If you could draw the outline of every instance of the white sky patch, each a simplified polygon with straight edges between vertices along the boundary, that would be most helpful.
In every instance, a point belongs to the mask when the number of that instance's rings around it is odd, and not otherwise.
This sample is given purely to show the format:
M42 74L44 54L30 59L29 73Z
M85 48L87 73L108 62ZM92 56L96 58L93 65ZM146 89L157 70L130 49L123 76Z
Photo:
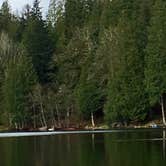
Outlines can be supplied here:
M19 13L20 13L25 5L28 4L30 4L32 6L34 0L8 0L12 10L15 14L16 10L18 14ZM44 17L47 13L49 2L49 0L40 0L40 6L42 9L42 10ZM0 0L0 7L4 1L5 0Z

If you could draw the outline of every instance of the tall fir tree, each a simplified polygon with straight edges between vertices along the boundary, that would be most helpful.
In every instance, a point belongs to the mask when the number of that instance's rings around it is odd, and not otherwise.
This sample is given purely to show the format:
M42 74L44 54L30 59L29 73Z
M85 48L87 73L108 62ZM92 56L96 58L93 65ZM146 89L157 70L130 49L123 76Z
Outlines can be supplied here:
M145 63L146 61L145 76L146 80L145 78L146 89L149 95L149 101L151 105L152 106L153 106L157 103L161 104L162 115L163 119L163 124L166 125L165 114L165 104L166 84L166 76L165 78L166 72L166 56L165 58L166 52L165 42L166 40L166 32L165 28L166 24L166 2L163 0L157 0L155 4L152 9L152 16L150 25L149 30L148 44L146 50L147 54L146 55Z
M112 53L113 57L116 57L116 62L110 63L114 66L111 67L109 85L107 106L106 109L106 119L114 120L123 122L136 121L144 120L146 117L148 108L147 95L145 92L144 79L144 62L145 52L144 52L147 42L147 30L148 22L146 19L142 20L142 16L146 18L147 14L141 11L145 6L140 3L132 1L128 1L126 5L129 7L125 8L123 13L120 18L118 22L119 22L115 28L113 28L112 35L115 35L113 42Z
M19 45L15 44L5 35L4 34L1 38L2 42L3 42L1 46L1 56L3 63L3 65L1 61L2 68L1 72L2 76L1 85L2 107L5 114L8 115L9 121L11 126L10 127L14 126L17 128L21 128L25 127L25 124L29 123L28 119L29 121L31 119L30 114L30 106L28 102L29 100L29 96L30 92L32 92L33 87L36 83L36 76L30 59L26 56L26 52Z
M32 62L33 64L39 79L40 83L44 84L50 81L49 75L50 67L50 61L54 50L52 44L52 42L48 34L48 30L46 26L44 21L42 19L42 15L41 10L39 6L39 1L37 0L35 0L31 12L30 17L26 20L27 24L23 35L23 42L30 57L32 57Z
M3 31L1 30L8 32L9 25L11 21L11 14L9 4L7 0L3 2L0 10L0 31Z

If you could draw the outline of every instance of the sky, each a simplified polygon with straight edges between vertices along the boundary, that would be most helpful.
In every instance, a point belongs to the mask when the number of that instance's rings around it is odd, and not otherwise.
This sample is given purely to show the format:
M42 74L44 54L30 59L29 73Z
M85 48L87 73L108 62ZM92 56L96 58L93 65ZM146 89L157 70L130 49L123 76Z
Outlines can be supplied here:
M13 12L16 12L18 10L19 13L25 5L26 4L28 4L32 5L34 0L8 0ZM48 8L49 2L49 0L40 0L41 4L40 2L40 7L42 7L42 10L43 12L45 16ZM0 6L1 6L4 0L0 0Z

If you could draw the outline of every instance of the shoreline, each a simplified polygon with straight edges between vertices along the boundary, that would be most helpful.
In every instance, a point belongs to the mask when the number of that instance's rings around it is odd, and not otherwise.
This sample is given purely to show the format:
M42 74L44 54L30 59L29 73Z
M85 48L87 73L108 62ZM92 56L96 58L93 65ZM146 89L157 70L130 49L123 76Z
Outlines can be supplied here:
M12 129L8 127L1 125L0 128L0 133L7 132L41 132L60 132L77 131L98 130L109 130L124 129L122 130L129 129L145 129L166 128L166 126L163 125L161 119L157 119L155 120L149 121L142 123L132 123L132 122L128 125L123 125L122 123L118 122L112 123L110 126L104 123L96 124L96 126L94 127L90 124L87 123L87 124L79 128L77 127L59 128L55 128L43 127L34 129L32 128L21 129L17 130L18 129ZM45 128L42 130L40 129Z
M72 132L76 132L85 131L83 132L91 131L89 132L98 131L102 131L117 130L117 131L120 130L128 130L145 129L166 129L166 127L165 126L161 126L161 125L156 127L152 127L143 125L141 126L136 126L120 127L109 127L105 128L107 127L98 126L94 127L90 126L83 128L76 129L66 128L57 129L50 131L49 130L41 131L37 129L29 130L16 130L6 129L8 128L2 129L0 130L0 134L5 133L55 133L53 132L59 133L63 132L65 133Z
M127 132L144 131L143 128L141 129L143 130L141 130L137 128L137 129L132 128L130 129L117 129L101 130L88 130L72 131L63 131L43 132L40 131L36 132L5 132L1 133L0 131L0 138L8 138L25 137L29 137L46 136L62 135L73 134L94 134L111 133L118 133ZM150 132L153 130L153 131L158 129L159 130L164 130L164 128L155 128L157 129L149 128L144 128L144 129L148 129L146 130Z

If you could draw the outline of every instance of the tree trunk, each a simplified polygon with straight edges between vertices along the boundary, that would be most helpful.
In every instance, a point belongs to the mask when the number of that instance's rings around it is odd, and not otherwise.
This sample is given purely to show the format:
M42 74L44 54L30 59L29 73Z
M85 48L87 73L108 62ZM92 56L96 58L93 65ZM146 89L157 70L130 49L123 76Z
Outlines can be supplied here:
M44 113L42 102L40 102L41 111L42 115L43 123L44 121L44 126L48 126L47 125Z
M25 124L24 120L25 121L24 119L22 120L20 125L22 126L20 126L22 130L23 128L24 130L25 126L24 124Z
M58 127L61 127L60 116L57 104L56 105L56 110L58 123Z
M16 122L15 123L15 128L17 131L18 127L18 126Z
M45 126L44 125L41 115L40 115L39 119L40 119L41 126Z
M92 111L91 114L91 119L92 127L94 128L95 127L94 116Z
M34 102L32 106L33 107L33 111L34 115L33 114L34 117L33 119L34 123L33 121L34 129L36 129L36 116Z
M67 115L66 113L67 118L66 116L67 120L67 128L69 128L70 120L70 109L67 109Z
M9 122L10 129L12 127L13 123L12 122L12 118L10 114L8 114Z
M52 126L55 127L56 123L56 121L53 108L51 109L52 115Z
M165 112L164 105L163 94L161 97L161 105L162 113L163 125L166 126Z
M42 118L44 125L45 126L47 127L47 125L44 113L43 104L42 102L41 91L39 95L40 95L40 106L41 110Z

